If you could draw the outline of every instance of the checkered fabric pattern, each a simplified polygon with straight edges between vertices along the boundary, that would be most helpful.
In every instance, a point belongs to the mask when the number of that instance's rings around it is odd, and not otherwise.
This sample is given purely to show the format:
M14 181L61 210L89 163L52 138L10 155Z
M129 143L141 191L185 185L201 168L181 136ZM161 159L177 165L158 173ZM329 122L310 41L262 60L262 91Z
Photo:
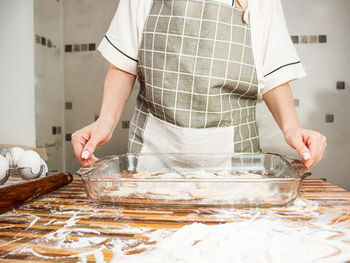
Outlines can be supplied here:
M190 128L200 128L234 126L235 130L234 143L234 152L259 152L259 138L255 112L258 89L256 71L254 64L251 42L250 27L242 21L243 10L233 5L224 4L216 1L174 0L154 0L144 28L143 37L139 53L138 77L140 82L140 92L138 96L136 109L131 124L129 138L129 152L140 152L142 145L142 138L149 112L160 119L181 127Z

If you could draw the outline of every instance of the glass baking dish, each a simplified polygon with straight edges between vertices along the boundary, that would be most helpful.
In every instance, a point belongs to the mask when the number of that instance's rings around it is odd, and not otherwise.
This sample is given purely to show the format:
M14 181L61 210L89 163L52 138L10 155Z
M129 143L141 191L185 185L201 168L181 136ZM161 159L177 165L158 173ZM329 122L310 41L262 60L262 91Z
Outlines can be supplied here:
M303 179L311 174L308 168L299 160L286 157L276 154L267 153L245 154L213 154L132 154L109 156L99 160L87 167L79 169L78 174L82 177L87 195L96 203L111 203L119 205L164 206L184 206L201 207L205 206L216 207L261 207L282 206L291 202L298 196L301 183Z

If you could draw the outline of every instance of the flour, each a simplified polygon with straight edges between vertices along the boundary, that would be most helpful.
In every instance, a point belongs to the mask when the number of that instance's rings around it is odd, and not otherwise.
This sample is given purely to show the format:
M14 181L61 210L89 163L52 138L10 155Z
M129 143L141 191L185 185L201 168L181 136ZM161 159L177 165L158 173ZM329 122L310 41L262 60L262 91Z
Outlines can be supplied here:
M11 228L16 226L12 225L9 225L7 226L1 226L0 229L6 229Z
M95 258L95 262L104 262L104 256L102 252L100 251L96 251L94 254Z
M99 260L102 258L103 260L103 255L101 251L105 248L103 243L108 239L104 237L92 236L89 235L100 235L100 232L94 229L82 228L73 227L77 224L76 223L79 218L78 213L74 212L70 213L63 212L61 213L72 214L72 217L63 223L63 227L57 230L45 235L42 239L38 239L33 241L43 247L48 247L52 249L63 249L75 251L79 250L80 252L78 256L83 262L87 255L93 254L97 260L97 262L104 262ZM26 247L20 250L22 254L28 252L38 257L52 259L62 258L60 257L48 256L40 252L42 251L36 251L29 246ZM74 253L72 256L67 256L67 258L71 257L75 257ZM61 224L63 222L55 222Z
M44 225L50 225L57 220L53 219L48 222L43 224Z
M231 208L220 208L207 209L205 215L201 214L201 217L211 218L223 221L250 219L269 218L273 220L276 218L282 218L289 215L304 217L311 219L315 217L317 219L321 217L321 211L319 211L319 207L318 202L314 201L297 198L294 202L282 208L270 208L266 209L256 208L243 209ZM196 212L188 215L188 217L195 217L197 216ZM332 215L328 215L328 220L323 220L323 222L329 222ZM198 211L197 213L199 214L202 212Z
M134 227L128 226L120 228L120 227L114 229L109 226L102 226L103 229L109 229L107 230L111 233L118 233L135 234L142 234L148 232L152 231L151 230L150 228L142 227Z
M332 226L327 226L325 230L317 226L299 226L279 220L272 221L270 220L260 219L255 220L218 225L205 225L196 223L183 227L157 243L153 250L140 254L127 256L123 255L114 257L114 262L126 262L130 263L137 262L150 262L154 263L161 262L173 263L178 262L199 262L203 263L208 262L215 262L262 263L266 262L273 263L288 262L292 263L299 262L329 262L331 257L332 262L341 262L346 259L350 259L350 247L340 239L331 238L340 230L347 235L347 241L349 241L350 230L346 228L339 229ZM158 240L162 233L162 229L150 234L150 241L154 241ZM336 255L341 251L341 255Z
M29 215L34 218L29 225L25 230L29 229L30 228L37 223L37 222L40 218L40 217L33 215Z
M114 256L112 262L130 263L137 262L164 262L171 263L186 262L251 263L299 262L303 263L320 262L344 262L350 258L350 231L348 218L350 211L345 209L327 212L315 201L300 199L296 199L293 203L283 208L217 209L205 209L205 213L201 213L201 209L196 213L184 215L184 220L195 222L197 217L201 218L206 217L210 221L231 223L208 225L197 223L188 225L176 230L172 229L156 229L144 227L133 227L129 225L102 225L95 228L77 224L79 220L88 220L85 214L75 211L68 211L56 210L56 214L66 215L62 221L50 221L49 223L59 228L19 248L20 252L44 259L53 259L63 262L76 257L79 262L86 262L94 258L96 262L105 262L110 261L103 257L106 250ZM32 226L38 222L39 218L28 213L23 214L7 213L6 215L18 220L22 218ZM70 256L54 256L51 251L72 251ZM119 238L118 234L135 234L134 238ZM122 216L119 211L115 211L116 216ZM45 247L49 249L51 254L47 254ZM20 239L6 243L7 245Z
M340 224L336 225L330 225L330 219L336 216L334 212L330 214L324 213L316 201L296 199L294 203L282 209L215 209L211 210L212 214L205 217L221 220L231 220L235 222L218 225L207 225L195 223L176 230L162 229L147 233L148 241L157 243L149 246L140 245L137 249L146 249L144 253L133 255L125 255L129 252L125 246L115 246L113 262L129 263L138 262L165 262L169 263L188 262L194 263L199 262L203 263L210 262L260 263L301 262L344 262L350 258L350 244L345 242L350 242L350 228ZM292 220L288 221L288 215L300 216L302 222ZM343 211L339 211L339 218L341 218ZM311 221L306 222L301 218L306 218ZM193 218L196 214L187 215Z

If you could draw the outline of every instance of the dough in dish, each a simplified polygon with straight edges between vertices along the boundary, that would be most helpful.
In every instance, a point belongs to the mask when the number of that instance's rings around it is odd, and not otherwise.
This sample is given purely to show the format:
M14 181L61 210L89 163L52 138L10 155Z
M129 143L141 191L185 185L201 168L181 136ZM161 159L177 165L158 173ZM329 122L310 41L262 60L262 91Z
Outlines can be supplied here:
M120 188L116 191L111 192L110 196L116 196L116 197L120 196L124 196L129 195L134 193L134 189L129 187L118 187Z
M213 183L205 182L201 182L196 184L198 188L208 188L213 186Z
M167 173L159 175L158 174L158 178L165 179L181 179L182 177L182 176L176 173Z
M196 179L215 179L216 177L217 176L213 173L206 173L202 172L204 173L200 173L192 175L191 178Z
M191 176L192 179L202 179L204 180L209 179L207 180L215 179L217 177L214 173L210 173L203 172L199 173L198 173ZM213 184L213 183L208 182L204 181L206 182L199 182L196 184L198 188L208 188L214 185Z
M117 183L110 182L106 182L104 189L106 191L116 191L114 190L118 189Z
M238 179L239 178L246 179L259 179L263 178L263 176L258 174L252 173L247 173L239 175Z
M195 189L190 192L190 194L193 198L198 199L202 199L213 198L219 196L219 194L216 190L209 188L201 188L199 189Z
M133 188L137 187L137 184L133 182L122 182L122 187L126 187Z
M171 189L163 188L153 188L155 189L148 190L148 194L158 195L169 196L176 196L180 194L178 192Z
M149 178L151 177L151 173L144 171L140 171L135 174L132 174L132 177L136 179L144 179Z

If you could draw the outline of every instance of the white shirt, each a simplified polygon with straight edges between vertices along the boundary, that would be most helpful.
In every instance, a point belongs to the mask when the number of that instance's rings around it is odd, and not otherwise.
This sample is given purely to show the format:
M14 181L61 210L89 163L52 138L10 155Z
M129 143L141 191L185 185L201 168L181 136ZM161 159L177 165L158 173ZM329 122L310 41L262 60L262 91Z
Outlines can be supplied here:
M254 60L257 72L259 93L259 100L268 91L280 85L305 76L305 72L292 42L287 28L282 6L280 0L248 0L248 10L250 13L250 22ZM98 48L102 55L112 64L122 70L137 75L137 58L138 52L142 39L143 28L152 4L152 0L120 0L118 8L104 39L103 39ZM213 0L231 5L233 0Z

